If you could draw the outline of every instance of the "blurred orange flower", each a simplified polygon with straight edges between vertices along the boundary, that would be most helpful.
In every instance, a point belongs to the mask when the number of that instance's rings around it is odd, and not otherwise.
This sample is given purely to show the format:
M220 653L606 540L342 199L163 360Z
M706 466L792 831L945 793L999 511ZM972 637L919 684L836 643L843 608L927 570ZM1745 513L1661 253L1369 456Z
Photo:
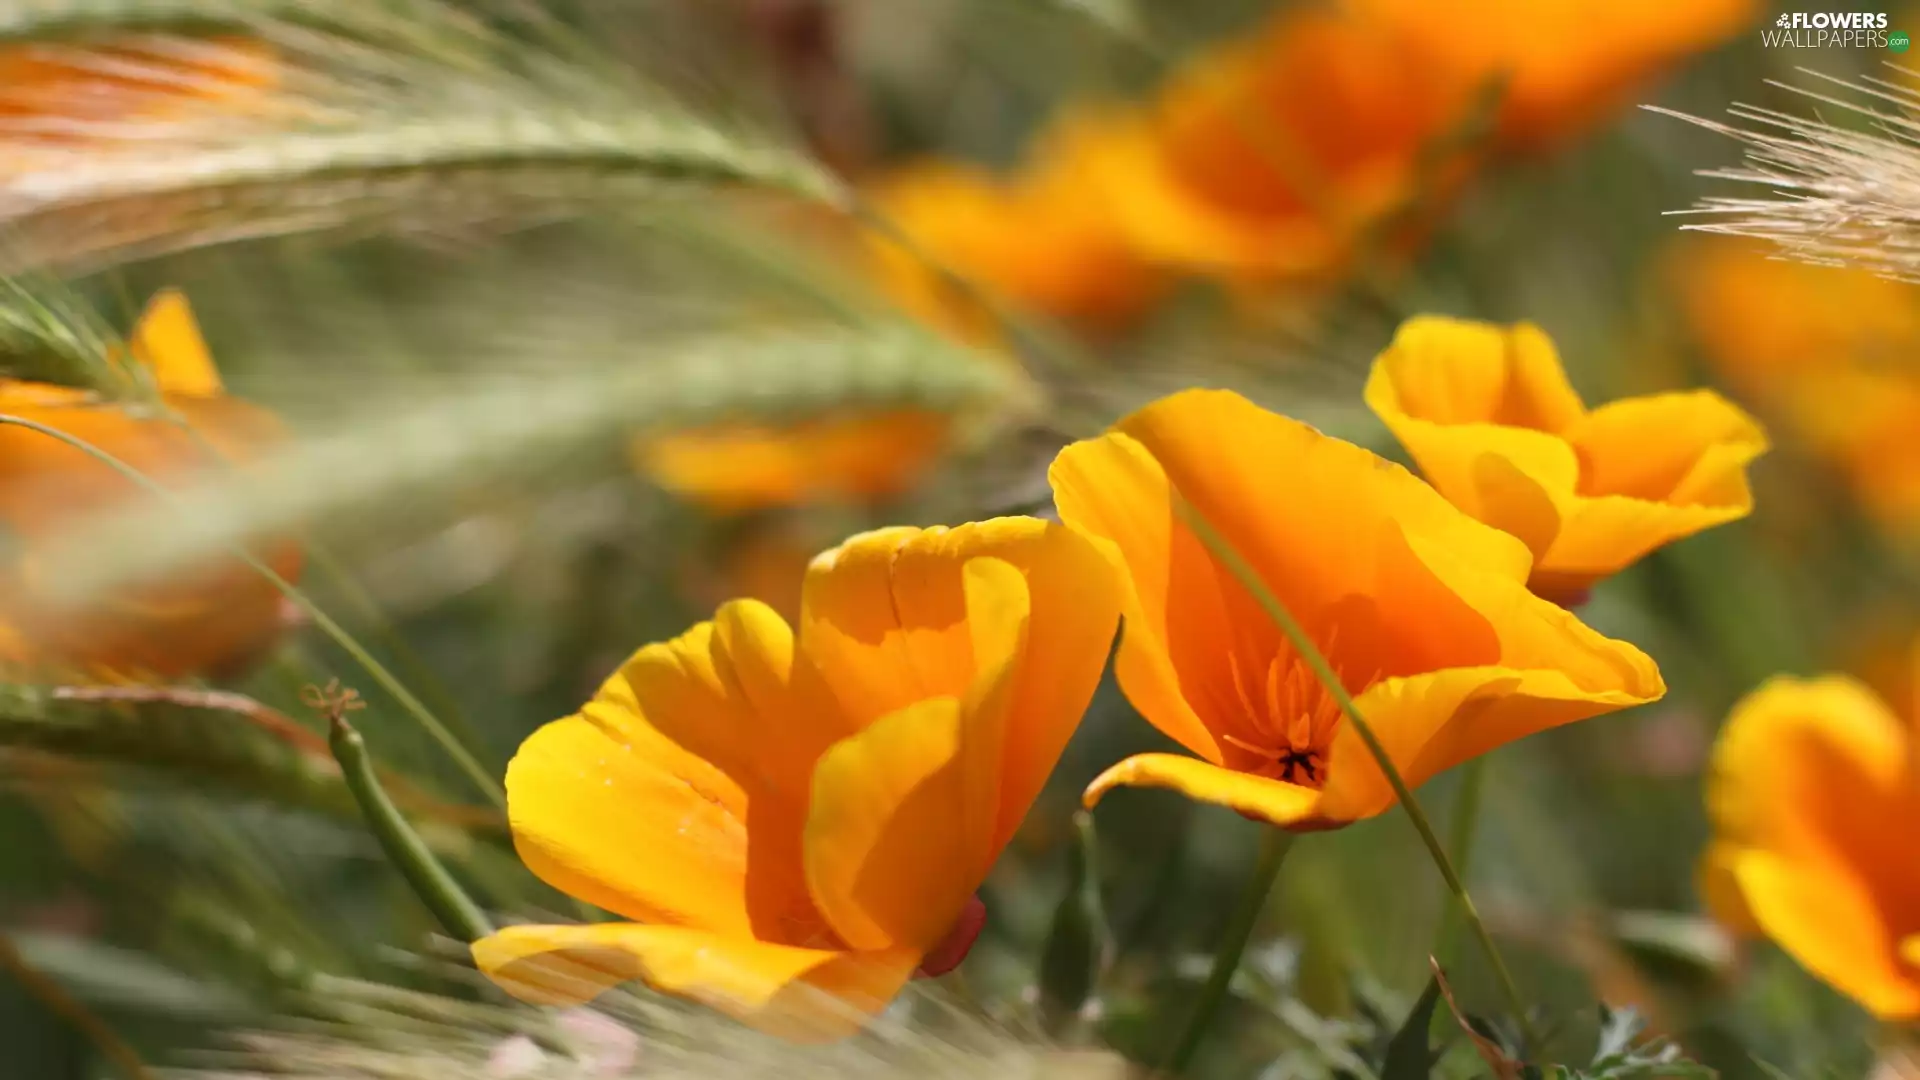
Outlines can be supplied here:
M1290 7L1253 36L1201 54L1177 70L1150 103L1091 122L1069 116L1052 142L1043 142L1035 168L1060 171L1076 160L1129 243L1151 261L1190 272L1260 278L1315 278L1346 270L1369 232L1420 197L1436 199L1463 178L1462 161L1435 162L1424 156L1439 137L1466 122L1472 90L1351 11L1317 7Z
M1576 601L1594 584L1669 542L1748 514L1753 504L1745 467L1769 445L1759 424L1725 398L1706 390L1628 398L1589 411L1570 385L1551 340L1531 323L1508 326L1420 316L1405 323L1374 365L1364 393L1368 404L1398 438L1435 488L1468 514L1522 540L1535 556L1530 585L1538 594L1559 600Z
M1718 239L1683 245L1669 264L1687 329L1720 375L1784 424L1806 447L1840 474L1870 516L1899 532L1920 532L1920 438L1920 361L1920 290L1857 270L1812 266L1769 257L1770 249L1746 241Z
M224 559L174 580L110 596L78 611L51 601L36 571L38 554L58 544L61 530L77 518L147 494L130 480L84 451L23 427L0 426L0 521L13 543L0 585L0 658L18 665L102 668L126 675L170 677L213 671L244 660L272 640L281 624L279 592L249 567ZM178 420L129 402L107 402L82 389L0 378L0 413L46 425L99 448L162 483L241 463L284 437L279 419L258 407L228 397L183 295L169 291L156 296L134 330L130 354L148 369L162 401ZM279 542L262 553L282 577L296 578L302 558L292 542Z
M1634 90L1680 60L1728 39L1755 19L1762 6L1753 0L1694 0L1680 5L1661 0L1473 0L1444 4L1423 0L1343 0L1347 9L1382 35L1395 37L1458 80L1481 82L1498 77L1502 83L1497 125L1499 141L1511 148L1535 148L1563 141L1626 103Z
M1668 256L1666 274L1689 333L1713 363L1716 373L1743 392L1762 395L1784 389L1795 377L1849 363L1881 368L1908 362L1920 348L1920 289L1861 270L1816 266L1776 257L1770 245L1737 237L1689 237Z
M920 164L876 185L877 203L933 260L1018 305L1096 330L1120 324L1160 297L1169 271L1241 282L1320 283L1348 273L1367 254L1394 254L1415 243L1483 156L1470 136L1487 93L1499 87L1490 149L1533 149L1587 129L1648 77L1731 35L1758 12L1754 0L1704 0L1680 10L1651 0L1605 5L1586 0L1476 0L1454 6L1423 0L1347 0L1333 4L1288 5L1247 35L1187 59L1144 103L1069 109L1047 126L1008 179L949 163ZM907 308L970 339L983 333L983 312L959 297L911 253L883 243L882 279Z
M544 726L521 747L506 776L516 846L530 868L555 887L636 921L586 926L514 926L474 944L476 963L511 992L539 1002L579 1002L627 978L703 1001L765 1029L795 1038L843 1035L886 1004L915 970L951 967L981 925L974 893L1037 795L1091 698L1118 622L1117 601L1108 565L1086 541L1063 527L1029 518L1005 518L948 529L893 528L860 535L816 559L808 573L797 632L760 602L736 600L677 640L640 649L579 714Z
M666 489L723 513L836 499L879 499L903 492L947 448L955 419L947 413L918 408L821 417L787 425L727 424L642 436L632 444L636 465Z
M1174 395L1131 415L1109 433L1062 450L1050 473L1062 520L1090 536L1123 572L1125 627L1115 672L1129 700L1154 725L1199 757L1144 753L1107 770L1086 792L1090 803L1117 785L1163 786L1290 829L1330 828L1380 813L1394 805L1393 789L1333 699L1244 587L1176 516L1176 498L1185 500L1251 564L1329 660L1408 783L1416 785L1461 762L1534 732L1656 699L1665 689L1654 663L1633 646L1600 636L1568 612L1527 592L1528 552L1518 540L1470 519L1402 468L1227 392L1194 390Z
M876 210L908 241L877 234L870 241L876 273L884 288L907 312L961 340L987 345L1003 337L997 318L975 298L957 290L928 260L1019 310L1042 311L1089 328L1107 327L1137 312L1160 293L1165 281L1123 243L1101 203L1070 169L1042 168L1004 180L962 164L927 163L899 171L871 186L870 197Z
M1703 861L1702 890L1714 915L1735 931L1766 935L1818 977L1884 1019L1920 1018L1920 862L1913 858L1912 825L1920 819L1920 732L1913 717L1902 718L1863 685L1842 676L1809 680L1776 678L1736 705L1719 737L1706 790L1715 839Z

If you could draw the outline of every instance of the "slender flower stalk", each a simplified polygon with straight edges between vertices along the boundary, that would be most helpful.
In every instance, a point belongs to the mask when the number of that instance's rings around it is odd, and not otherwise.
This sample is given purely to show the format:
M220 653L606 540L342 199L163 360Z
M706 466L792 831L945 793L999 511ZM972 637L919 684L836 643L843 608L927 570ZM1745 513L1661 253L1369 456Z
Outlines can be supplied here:
M336 680L323 690L309 685L303 695L308 705L324 714L329 724L331 750L368 825L387 856L446 931L463 942L472 942L492 933L492 927L476 905L432 853L385 792L375 774L373 763L362 737L346 718L346 713L364 707L355 691L340 688Z
M1191 1015L1163 1068L1167 1075L1176 1076L1185 1072L1202 1042L1208 1026L1227 992L1295 837L1290 831L1270 827L1265 830L1254 869L1218 945L1210 972Z
M1482 801L1485 773L1485 758L1477 758L1464 765L1450 820L1449 848L1456 870L1464 881L1469 877L1475 835ZM1433 954L1444 966L1452 962L1463 914L1459 903L1450 896L1444 911Z

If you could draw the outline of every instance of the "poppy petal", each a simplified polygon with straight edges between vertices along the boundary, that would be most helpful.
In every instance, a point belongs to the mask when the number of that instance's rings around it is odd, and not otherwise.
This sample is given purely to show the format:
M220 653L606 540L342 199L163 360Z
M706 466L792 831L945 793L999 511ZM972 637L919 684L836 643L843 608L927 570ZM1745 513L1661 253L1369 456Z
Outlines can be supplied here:
M929 697L894 598L893 571L902 548L922 531L911 527L890 527L859 534L813 559L803 584L801 636L809 655L847 714L863 724ZM961 599L955 592L946 620L932 632L957 635L945 641L966 641ZM948 696L959 697L969 680L947 687ZM937 671L949 670L943 661ZM941 649L930 650L938 659Z
M761 1028L792 1038L827 1039L851 1033L888 1003L910 976L918 955L904 952L857 953L783 946L687 928L624 923L569 926L513 926L475 942L472 949L477 966L515 996L542 1005L578 1005L621 982L640 978L658 990L692 998Z
M1029 517L1005 517L950 528L885 529L855 537L817 559L809 571L802 633L808 653L851 714L871 719L932 696L967 700L968 759L984 775L991 772L999 808L982 856L990 860L1016 829L1074 731L1098 682L1118 623L1119 603L1111 569L1088 540L1061 525ZM984 562L998 563L1006 572L981 568Z
M1195 758L1178 755L1150 753L1132 756L1104 771L1086 790L1083 801L1090 809L1113 788L1123 786L1168 788L1191 799L1227 807L1253 818L1286 828L1311 827L1319 822L1320 792L1304 786L1223 768Z
M1009 517L926 531L901 547L893 569L893 594L926 693L968 695L967 760L995 774L999 802L987 858L1005 846L1050 775L1096 689L1118 626L1120 604L1111 567L1086 538L1061 525L1029 517ZM965 620L949 633L967 635L960 641L936 636L935 627L953 624L954 569L963 566ZM1004 718L989 726L974 699L991 690ZM945 667L953 657L969 657L966 667ZM1000 747L982 749L987 738Z
M1564 434L1582 460L1581 491L1589 495L1617 495L1685 506L1718 506L1748 510L1752 504L1742 468L1767 450L1769 441L1759 422L1722 396L1707 389L1623 399L1600 407L1570 426Z
M817 765L804 836L805 871L812 897L835 931L856 950L895 946L927 950L948 934L978 882L969 858L966 775L962 766L963 716L960 701L937 697L892 713L830 748Z
M631 918L706 927L718 931L748 933L750 922L746 908L746 796L724 773L668 742L638 722L620 723L604 709L547 723L525 741L509 767L506 779L516 850L531 871L558 890Z
M1893 1020L1920 1017L1920 975L1901 954L1906 937L1889 924L1886 903L1868 884L1834 866L1814 866L1766 851L1746 850L1733 865L1736 879L1758 926L1811 973L1850 996L1875 1015Z
M1866 687L1848 678L1830 677L1811 680L1774 679L1736 705L1715 748L1708 786L1708 807L1716 829L1716 841L1755 925L1813 972L1882 1016L1920 1016L1920 973L1900 961L1900 943L1920 927L1920 867L1912 863L1909 822L1920 816L1920 789L1907 725Z
M1228 624L1211 561L1197 541L1172 515L1172 490L1165 472L1141 443L1125 435L1114 434L1068 446L1053 461L1048 475L1062 520L1087 536L1111 563L1121 594L1124 627L1114 673L1130 702L1161 731L1204 759L1218 763L1226 758L1212 727L1221 719L1201 716L1182 685L1185 679L1202 680L1223 662L1231 648L1219 637Z
M1708 847L1700 862L1697 878L1697 888L1708 912L1723 927L1734 934L1757 935L1761 930L1742 892L1736 871L1742 848L1735 844L1716 842Z
M777 614L757 601L737 601L672 641L645 646L614 674L578 715L545 726L524 744L508 770L507 785L516 846L531 870L557 888L634 919L741 931L750 927L804 938L808 921L816 923L800 868L800 818L815 759L849 727L820 695L806 691L791 632Z
M163 393L188 397L211 398L223 394L224 386L185 295L176 289L166 289L156 294L149 302L132 332L131 346L134 356L152 369L156 384Z
M1706 796L1719 838L1728 842L1855 865L1898 867L1911 861L1898 854L1908 849L1904 814L1920 813L1920 785L1915 784L1907 725L1867 687L1849 678L1833 676L1809 680L1774 678L1735 705L1715 747ZM1920 867L1908 875L1920 903Z
M1580 686L1561 671L1478 666L1381 680L1354 701L1409 788L1415 788L1455 765L1531 734L1648 701L1646 694L1619 688L1601 690ZM1337 731L1329 755L1321 815L1330 821L1353 821L1381 813L1396 803L1394 791L1353 725L1344 723Z
M1415 416L1435 426L1487 424L1551 434L1560 433L1587 411L1568 381L1553 342L1536 326L1523 322L1510 327L1437 316L1420 316L1407 320L1375 363L1365 392L1369 405L1402 416Z

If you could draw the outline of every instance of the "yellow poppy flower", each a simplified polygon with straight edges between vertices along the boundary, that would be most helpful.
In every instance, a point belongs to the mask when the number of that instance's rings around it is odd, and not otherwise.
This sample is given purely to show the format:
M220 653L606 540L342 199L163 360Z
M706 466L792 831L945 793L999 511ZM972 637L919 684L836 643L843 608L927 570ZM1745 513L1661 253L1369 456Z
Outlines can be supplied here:
M506 776L516 846L530 868L555 887L635 921L586 926L514 926L474 944L476 963L508 990L535 1002L578 1002L617 982L638 977L792 1038L841 1035L887 1003L917 967L950 967L980 924L970 900L1045 782L1096 687L1119 616L1110 568L1082 537L1032 518L1005 518L948 529L891 528L857 536L815 560L807 575L797 631L759 601L734 601L678 639L640 649L579 714L544 726L521 747Z
M0 522L14 545L0 565L0 659L26 666L105 668L119 673L170 677L213 671L242 661L271 641L281 626L281 597L275 588L237 560L221 559L162 584L136 588L77 610L49 602L37 571L41 552L60 543L59 534L72 520L122 501L150 496L108 465L71 446L23 427L0 427ZM155 297L134 331L130 353L149 369L162 400L178 420L130 403L103 401L86 390L18 380L0 380L0 413L38 422L98 447L162 483L241 463L284 438L279 419L259 407L227 397L184 296L171 290ZM260 552L283 577L297 577L301 560L297 545L278 541Z
M1884 1019L1920 1018L1920 863L1913 858L1912 823L1920 819L1920 734L1912 717L1902 719L1866 687L1846 677L1830 676L1811 680L1776 678L1736 705L1716 744L1706 793L1715 836L1703 863L1703 892L1714 914L1735 931L1765 934L1813 974Z
M1166 787L1290 829L1329 828L1377 814L1393 805L1394 793L1353 727L1251 595L1175 515L1176 494L1215 527L1295 616L1333 666L1409 785L1530 733L1661 697L1665 689L1653 661L1629 644L1608 639L1526 589L1529 554L1517 540L1468 518L1406 470L1226 392L1194 390L1163 399L1122 420L1112 432L1062 450L1049 473L1062 520L1091 537L1123 573L1125 632L1115 663L1119 683L1137 710L1198 757L1145 753L1114 766L1087 790L1090 803L1118 784Z
M1759 423L1721 396L1706 390L1628 398L1589 411L1568 382L1550 339L1530 323L1508 327L1436 317L1419 317L1406 322L1374 364L1365 392L1367 403L1397 437L1434 487L1469 515L1517 537L1534 553L1531 587L1546 597L1571 601L1583 597L1590 586L1669 542L1747 515L1753 506L1745 466L1768 448Z
M664 488L722 513L829 500L873 500L904 492L947 449L955 417L936 410L909 408L867 413L831 415L784 425L726 424L641 436L632 444L636 466Z

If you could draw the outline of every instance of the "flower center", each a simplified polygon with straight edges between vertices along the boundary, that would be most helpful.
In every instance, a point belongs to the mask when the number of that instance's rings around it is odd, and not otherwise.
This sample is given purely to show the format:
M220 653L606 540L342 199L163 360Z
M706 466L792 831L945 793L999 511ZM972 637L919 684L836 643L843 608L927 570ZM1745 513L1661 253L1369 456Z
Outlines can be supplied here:
M1290 648L1272 657L1263 670L1243 667L1237 657L1230 657L1234 684L1245 725L1239 733L1223 733L1223 740L1255 758L1243 771L1317 789L1325 784L1329 749L1340 719L1340 708L1312 671Z

